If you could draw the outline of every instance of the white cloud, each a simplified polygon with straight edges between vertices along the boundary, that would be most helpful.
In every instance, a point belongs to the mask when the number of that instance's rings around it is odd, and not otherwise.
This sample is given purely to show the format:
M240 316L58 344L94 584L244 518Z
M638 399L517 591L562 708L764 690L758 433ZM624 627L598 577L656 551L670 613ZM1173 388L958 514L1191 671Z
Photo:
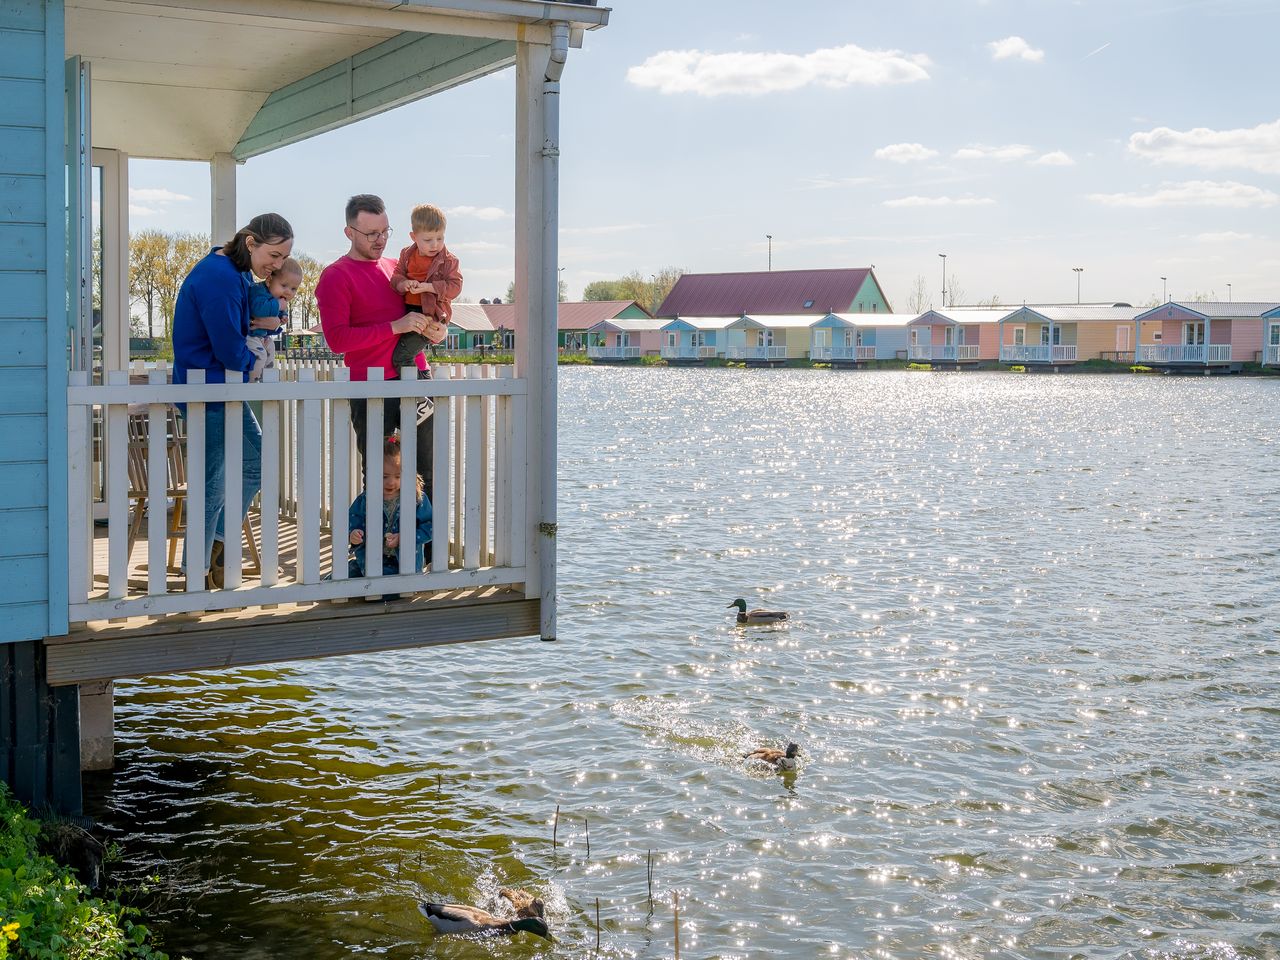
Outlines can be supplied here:
M1033 62L1039 62L1043 60L1045 55L1043 50L1031 47L1027 41L1019 36L1011 36L1000 40L991 42L987 45L992 54L993 60L1011 59L1015 58Z
M159 215L163 211L131 203L128 206L128 212L130 216L139 216L143 217Z
M470 217L482 220L498 220L506 218L510 215L499 207L480 207L465 205L450 208L445 211L448 216L455 216Z
M939 156L939 151L926 147L919 143L896 143L877 149L874 153L875 158L900 163L907 163L926 160Z
M873 182L875 178L867 177L853 177L835 178L823 176L802 178L800 182L801 186L799 189L828 189L836 187L845 187L862 185Z
M953 159L962 160L971 160L988 159L1003 162L1008 162L1026 158L1036 152L1032 147L1021 144L1012 144L995 147L980 144L976 144L957 150L953 155Z
M182 201L191 201L191 197L163 188L137 188L129 187L129 200L141 203L152 203L165 204Z
M1129 151L1157 163L1177 163L1210 169L1239 168L1273 174L1280 173L1280 120L1247 128L1217 130L1201 127L1181 132L1164 126L1131 135L1128 146Z
M952 206L977 206L995 204L995 199L987 197L981 198L971 197L953 198L948 196L930 197L918 196L914 195L885 201L883 205L887 207L929 207Z
M804 55L755 52L712 53L696 50L672 50L660 52L628 70L626 80L636 86L655 89L664 94L692 93L709 97L730 94L758 95L799 89L811 85L838 88L856 84L874 86L928 80L929 57L921 54L907 54L897 50L867 50L851 44L839 47L820 49Z
M587 227L562 227L560 231L561 235L581 235L585 236L608 235L645 229L650 225L642 223L625 223L621 224L602 225Z
M1258 187L1230 181L1187 181L1178 183L1165 183L1152 193L1091 194L1090 199L1108 206L1139 208L1154 208L1170 206L1211 206L1240 208L1273 206L1280 202L1280 195Z
M1070 166L1076 163L1069 155L1062 151L1053 151L1044 154L1032 163L1036 165L1053 166Z
M1207 243L1224 243L1239 242L1258 239L1254 234L1231 231L1222 231L1220 232L1207 232L1196 235L1194 239L1198 242Z

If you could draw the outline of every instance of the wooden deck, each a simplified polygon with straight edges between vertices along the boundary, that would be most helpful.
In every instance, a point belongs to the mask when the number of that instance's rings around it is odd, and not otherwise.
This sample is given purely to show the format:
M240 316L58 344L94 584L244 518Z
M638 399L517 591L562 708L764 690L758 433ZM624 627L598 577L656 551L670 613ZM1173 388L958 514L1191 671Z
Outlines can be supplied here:
M370 602L361 599L278 604L204 613L175 614L75 624L67 636L46 639L48 684L55 686L126 677L135 677L454 643L538 635L539 602L508 586L441 590ZM131 554L128 578L130 592L147 593L148 562L146 538L139 538ZM280 518L280 568L293 569L297 561L297 526L290 519ZM106 594L106 528L95 529L94 552L95 588ZM185 580L177 568L168 568L167 583L170 592L182 592ZM247 552L242 590L258 588L261 577L250 570ZM321 534L322 571L327 573L330 553L328 535Z

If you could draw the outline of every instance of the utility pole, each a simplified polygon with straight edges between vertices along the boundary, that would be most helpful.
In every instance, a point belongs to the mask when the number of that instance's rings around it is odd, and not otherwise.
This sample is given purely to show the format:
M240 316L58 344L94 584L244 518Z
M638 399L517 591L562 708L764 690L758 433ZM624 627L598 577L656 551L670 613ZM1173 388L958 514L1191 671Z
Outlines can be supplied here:
M1162 284L1162 303L1168 302L1167 293L1167 276L1161 276Z
M1077 304L1081 303L1081 288L1080 284L1082 271L1084 271L1084 267L1074 267L1072 271L1076 273L1077 279Z
M942 297L940 307L944 309L946 308L946 285L945 281L946 269L946 262L947 254L943 253L938 254L942 262Z
M768 242L768 270L771 271L771 256L772 234L766 234L766 238Z

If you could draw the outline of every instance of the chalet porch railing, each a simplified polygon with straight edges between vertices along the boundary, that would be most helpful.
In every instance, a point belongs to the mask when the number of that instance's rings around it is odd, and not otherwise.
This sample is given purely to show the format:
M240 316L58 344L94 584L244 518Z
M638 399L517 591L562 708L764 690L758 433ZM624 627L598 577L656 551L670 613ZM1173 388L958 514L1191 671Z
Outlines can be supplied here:
M1138 363L1226 363L1230 361L1231 353L1231 344L1157 344L1155 345L1143 345L1138 348Z
M979 360L979 346L975 344L969 345L964 344L958 345L913 344L908 347L908 359L913 360L958 361Z
M1280 345L1267 345L1264 350L1263 363L1266 365L1280 365Z
M186 385L171 384L166 370L149 370L146 383L130 383L127 372L110 372L105 385L89 385L85 373L72 373L68 392L69 508L68 604L71 623L126 617L243 609L257 606L526 583L526 449L527 381L515 378L511 367L437 366L436 379L354 382L336 360L283 362L260 383L205 384L199 370ZM224 589L207 590L201 562L172 580L165 557L175 536L163 493L174 496L175 462L182 463L180 495L187 515L186 546L191 556L204 557L205 439L207 404L242 400L261 405L262 487L258 537L259 575L245 578L243 556L247 547L238 523L226 523ZM383 540L382 457L368 457L363 485L355 475L357 458L350 423L351 400L366 399L369 424L381 423L385 403L401 403L402 422L414 423L418 397L433 398L433 536L423 572L415 572L416 543L411 535L400 540L398 573L381 576L377 545ZM95 557L95 530L91 507L91 423L95 414L103 416L108 427L102 452L107 480L106 554ZM348 506L363 487L366 492L371 577L348 577ZM241 506L242 426L240 416L225 417L226 514L238 517ZM130 517L131 490L140 484L155 493L146 505L146 566L130 570L130 529L139 530L137 511ZM402 435L401 517L416 513L416 430ZM297 536L289 559L282 558L281 533L286 527ZM171 415L175 403L186 403L185 418Z
M725 348L726 359L751 360L775 360L786 359L786 346L737 346Z
M1070 344L1060 345L1039 344L1035 345L1022 345L1017 344L1001 346L1000 358L1003 363L1039 363L1074 362L1077 358L1077 345Z
M610 347L604 346L593 346L587 348L587 356L592 359L638 359L641 355L641 348L637 346Z
M832 345L831 346L817 347L811 351L811 360L852 361L863 361L875 359L875 345Z
M689 345L663 345L660 350L661 357L665 359L699 359L703 357L700 352L703 348Z

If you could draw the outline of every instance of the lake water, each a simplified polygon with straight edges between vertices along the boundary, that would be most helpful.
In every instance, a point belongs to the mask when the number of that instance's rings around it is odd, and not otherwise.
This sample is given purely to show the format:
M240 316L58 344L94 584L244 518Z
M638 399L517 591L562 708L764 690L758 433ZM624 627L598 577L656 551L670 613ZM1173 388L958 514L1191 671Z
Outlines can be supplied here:
M870 372L562 368L559 642L509 641L118 685L119 770L90 783L90 808L126 843L128 878L151 876L161 935L176 957L590 958L599 898L602 958L672 958L676 893L682 958L1280 957L1280 380ZM535 887L546 899L556 945L526 935L492 944L434 936L413 907L417 897L491 904L501 884ZM791 739L802 745L803 764L793 777L750 770L740 753ZM736 628L725 606L736 597L792 612L783 628Z

